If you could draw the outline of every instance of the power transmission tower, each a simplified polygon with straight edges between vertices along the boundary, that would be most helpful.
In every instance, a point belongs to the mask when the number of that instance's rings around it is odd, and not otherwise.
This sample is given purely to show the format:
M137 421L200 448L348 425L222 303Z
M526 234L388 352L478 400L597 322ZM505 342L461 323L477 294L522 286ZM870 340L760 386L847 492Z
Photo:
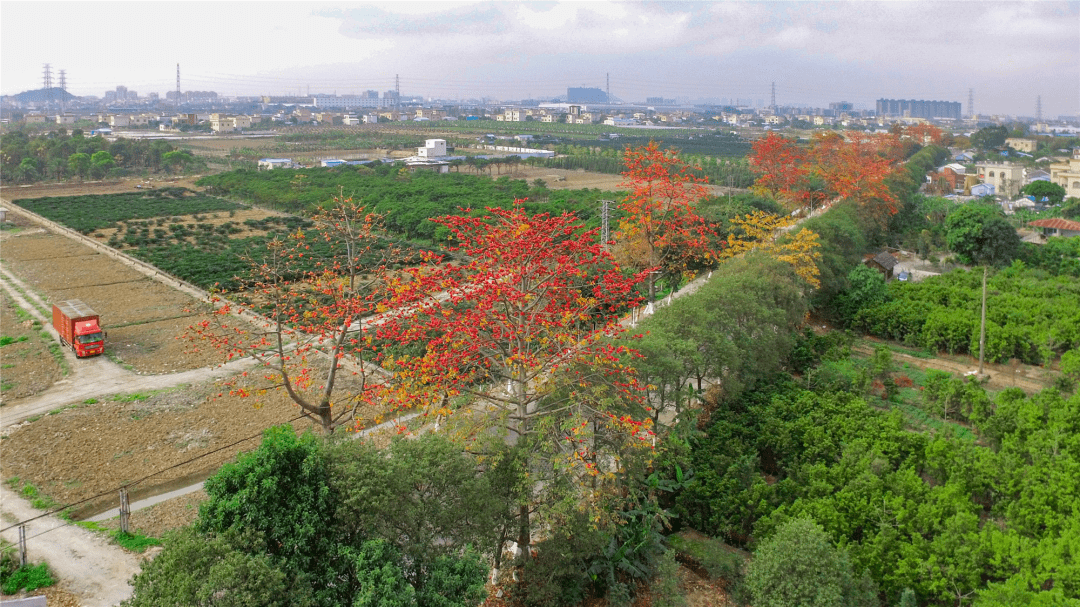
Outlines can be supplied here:
M400 79L398 74L395 74L395 110L400 109Z
M610 86L610 73L606 73L606 91L607 103L611 103Z
M51 64L45 63L43 69L44 89L46 94L47 104L53 102Z
M62 69L59 72L59 88L61 91L60 108L63 113L64 106L66 99L66 71Z
M973 89L969 88L968 105L968 113L969 117L973 118L975 117Z
M180 65L181 64L177 63L176 70L176 104L179 106L181 102L181 94L180 71Z
M776 110L776 93L775 82L772 82L771 93L771 107L775 113Z
M1037 96L1036 111L1036 120L1041 122L1042 117L1041 94L1040 96Z

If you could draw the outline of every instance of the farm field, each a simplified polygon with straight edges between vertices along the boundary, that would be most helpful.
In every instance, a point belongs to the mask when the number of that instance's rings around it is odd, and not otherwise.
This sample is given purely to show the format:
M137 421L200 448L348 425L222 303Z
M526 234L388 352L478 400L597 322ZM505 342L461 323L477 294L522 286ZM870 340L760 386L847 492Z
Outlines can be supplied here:
M6 291L0 289L0 344L0 387L0 404L37 394L47 389L63 376L62 369L49 347L58 348L50 337L42 335L42 327L12 302Z
M186 327L199 321L209 313L209 306L149 278L125 265L72 240L37 227L21 217L14 216L14 223L23 230L4 241L4 266L50 302L80 298L101 315L103 325L109 333L107 351L109 356L141 373L164 373L199 368L219 362L215 352L189 352L190 346L177 338Z

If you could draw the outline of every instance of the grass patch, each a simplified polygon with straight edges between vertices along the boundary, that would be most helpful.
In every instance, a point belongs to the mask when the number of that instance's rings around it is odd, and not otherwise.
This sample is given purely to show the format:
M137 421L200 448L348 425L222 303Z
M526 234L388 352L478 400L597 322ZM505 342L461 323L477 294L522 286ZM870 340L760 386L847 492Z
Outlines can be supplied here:
M60 343L51 342L47 344L50 352L60 368L63 376L66 376L71 372Z
M18 490L23 497L30 500L32 507L39 510L52 510L62 505L50 496L43 494L35 485L28 483L24 483L20 489L18 486L13 487Z
M10 595L15 594L23 590L32 591L45 587L53 586L55 582L45 562L37 565L28 565L14 569L9 573L5 566L0 572L0 587L4 594ZM13 563L17 559L13 558Z
M119 529L112 529L100 523L91 521L77 521L76 525L85 529L108 536L112 542L120 546L125 549L133 552L142 553L149 547L162 545L162 541L158 538L147 536L140 533L125 533Z
M4 382L0 382L0 391L7 391L13 388L14 387L14 383L9 381L2 381Z
M16 338L9 336L0 336L0 347L6 346L11 344L23 342L27 341L30 337L23 335Z
M703 569L710 579L725 579L727 591L737 604L744 604L750 597L744 582L746 559L738 552L719 540L680 533L668 537L668 541L672 549L676 551L676 558L692 568Z
M113 397L113 400L117 402L137 402L146 400L153 396L154 392L135 392L128 394L120 394Z
M85 400L84 399L83 403L88 405L97 404L99 401L95 398L89 398Z
M162 542L160 539L147 536L137 533L132 534L116 530L112 536L113 541L118 545L125 549L133 552L142 553L148 548L152 546L161 546Z

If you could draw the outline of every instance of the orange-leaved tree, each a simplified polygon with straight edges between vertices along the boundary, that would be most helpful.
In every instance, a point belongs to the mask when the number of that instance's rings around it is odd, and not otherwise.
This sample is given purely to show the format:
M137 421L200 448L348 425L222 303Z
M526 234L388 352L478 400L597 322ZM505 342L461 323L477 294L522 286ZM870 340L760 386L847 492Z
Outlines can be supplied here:
M234 385L234 394L257 397L273 390L283 390L306 417L313 419L327 434L342 426L354 426L357 409L371 400L375 391L375 379L384 374L374 363L376 356L368 316L374 313L385 297L389 270L408 258L408 254L381 237L381 217L349 198L336 197L332 204L314 214L310 228L300 228L269 242L262 256L250 259L250 274L238 292L219 295L216 322L207 320L189 329L189 337L221 350L227 360L250 356L259 362L259 371L248 375L250 384ZM255 328L241 327L227 320L228 315L246 311L260 315Z
M880 223L898 211L898 201L888 186L888 179L895 171L901 158L903 148L897 134L872 134L850 131L841 135L833 132L817 135L809 148L804 151L793 142L772 133L754 143L750 161L761 173L754 187L758 192L775 197L795 206L801 206L831 198L853 201L865 215Z
M759 177L750 189L756 193L781 201L790 211L801 205L810 192L807 187L811 174L807 151L801 147L794 141L771 132L767 136L753 141L749 164L759 172Z
M675 275L684 273L692 263L709 266L717 258L716 235L710 224L695 210L695 205L709 193L703 184L707 179L695 175L695 168L682 161L674 150L661 150L656 141L637 148L627 147L624 154L623 185L630 191L620 204L622 215L615 238L617 257L628 266L648 272L647 282L649 302L655 299L657 274Z
M574 477L579 504L590 501L583 495L617 472L620 452L603 445L651 445L651 431L644 411L643 395L629 370L618 362L626 350L606 340L621 330L617 318L628 303L634 303L634 287L645 275L624 273L596 239L596 231L586 231L571 214L530 216L516 203L512 209L489 208L487 216L451 216L435 220L452 232L454 263L434 260L409 269L392 287L394 295L388 306L409 312L391 319L377 328L380 339L423 344L423 353L383 358L383 365L395 373L395 381L386 385L384 397L402 408L417 407L447 417L473 439L495 436L520 448L521 461L533 487L531 499L520 509L518 543L528 547L532 529L531 518L544 492Z

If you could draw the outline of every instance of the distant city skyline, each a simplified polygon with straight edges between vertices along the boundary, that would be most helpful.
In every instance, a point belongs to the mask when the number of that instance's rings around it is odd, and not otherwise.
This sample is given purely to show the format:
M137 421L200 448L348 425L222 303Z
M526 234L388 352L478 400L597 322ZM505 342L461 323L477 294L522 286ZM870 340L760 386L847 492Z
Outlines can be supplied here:
M389 3L227 2L77 3L4 1L0 6L0 93L13 94L42 87L42 64L51 64L54 86L64 69L69 93L100 97L120 84L143 95L176 90L176 64L180 64L181 90L212 90L226 96L260 95L355 94L393 89L398 76L402 94L447 99L536 99L565 95L569 87L598 87L625 101L643 101L648 97L731 100L768 105L773 81L778 105L826 106L843 100L871 110L879 98L960 102L966 115L971 88L977 113L1034 116L1040 95L1043 117L1080 114L1080 2L865 2L843 3L792 2L658 3L604 2L419 2Z

